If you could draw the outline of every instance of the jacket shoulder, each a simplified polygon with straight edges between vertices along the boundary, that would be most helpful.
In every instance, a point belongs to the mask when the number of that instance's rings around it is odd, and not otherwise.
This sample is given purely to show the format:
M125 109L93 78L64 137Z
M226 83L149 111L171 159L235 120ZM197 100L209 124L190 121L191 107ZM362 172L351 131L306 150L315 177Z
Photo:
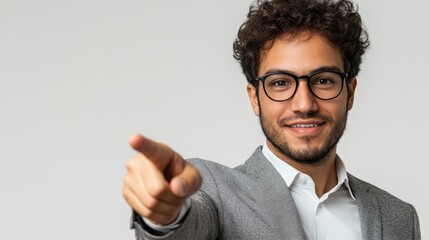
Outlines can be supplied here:
M243 165L241 165L235 168L231 168L213 161L206 160L197 158L187 159L187 161L190 163L199 171L203 179L203 184L201 189L208 192L207 193L212 196L217 194L211 190L216 190L228 188L236 189L241 187L247 183L252 180L246 172L241 169Z
M387 239L421 239L418 215L413 205L404 201L384 190L360 179L348 174L352 190L358 202L360 215L363 221L374 222L374 225L381 224L379 231L382 231L383 235ZM377 226L368 226L366 227L373 228Z
M377 198L380 203L383 203L388 205L403 206L409 206L410 204L404 201L390 193L372 184L358 178L348 173L348 175L353 193L359 196L360 194L364 193L368 193L372 195Z

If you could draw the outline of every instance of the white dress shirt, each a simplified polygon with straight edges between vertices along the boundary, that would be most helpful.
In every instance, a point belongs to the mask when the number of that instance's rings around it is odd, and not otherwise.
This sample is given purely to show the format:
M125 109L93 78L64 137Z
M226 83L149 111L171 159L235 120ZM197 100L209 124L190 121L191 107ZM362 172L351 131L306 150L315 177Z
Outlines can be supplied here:
M362 239L358 207L356 201L350 188L346 170L343 163L339 157L336 158L336 166L338 182L336 186L319 198L316 194L314 182L311 177L299 171L277 157L265 144L263 147L262 152L280 174L288 186L295 203L307 240L353 240Z

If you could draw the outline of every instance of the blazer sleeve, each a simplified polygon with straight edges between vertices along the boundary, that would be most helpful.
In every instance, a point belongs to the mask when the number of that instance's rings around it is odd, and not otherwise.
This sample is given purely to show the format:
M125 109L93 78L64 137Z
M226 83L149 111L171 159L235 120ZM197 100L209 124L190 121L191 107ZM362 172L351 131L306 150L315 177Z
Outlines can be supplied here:
M416 211L413 205L412 207L411 205L413 213L414 230L414 239L417 240L421 240L421 236L419 222L418 216Z
M133 221L132 226L135 230L136 238L138 240L156 240L161 239L168 240L176 239L199 240L205 239L210 240L214 240L217 238L219 229L218 212L213 202L209 196L202 191L199 191L192 196L191 197L191 207L180 227L167 234L160 236L148 231L141 223L134 218Z

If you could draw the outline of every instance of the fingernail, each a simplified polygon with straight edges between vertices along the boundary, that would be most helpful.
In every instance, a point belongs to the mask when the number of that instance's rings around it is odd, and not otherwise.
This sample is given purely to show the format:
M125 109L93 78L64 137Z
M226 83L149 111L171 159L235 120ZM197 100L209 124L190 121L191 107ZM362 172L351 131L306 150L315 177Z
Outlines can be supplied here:
M182 179L178 179L180 187L180 194L182 197L186 197L187 195L188 190L186 185L184 181Z

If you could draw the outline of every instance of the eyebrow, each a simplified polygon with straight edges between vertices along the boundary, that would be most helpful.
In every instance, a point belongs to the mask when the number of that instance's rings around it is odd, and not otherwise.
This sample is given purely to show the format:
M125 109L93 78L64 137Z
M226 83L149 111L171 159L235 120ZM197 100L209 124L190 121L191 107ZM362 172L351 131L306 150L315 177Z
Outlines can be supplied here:
M324 71L335 71L342 72L339 67L335 66L321 66L321 67L311 70L307 75L311 74L315 72ZM272 68L265 72L263 75L269 74L277 72L282 72L287 73L298 76L295 72L290 70L278 68Z

